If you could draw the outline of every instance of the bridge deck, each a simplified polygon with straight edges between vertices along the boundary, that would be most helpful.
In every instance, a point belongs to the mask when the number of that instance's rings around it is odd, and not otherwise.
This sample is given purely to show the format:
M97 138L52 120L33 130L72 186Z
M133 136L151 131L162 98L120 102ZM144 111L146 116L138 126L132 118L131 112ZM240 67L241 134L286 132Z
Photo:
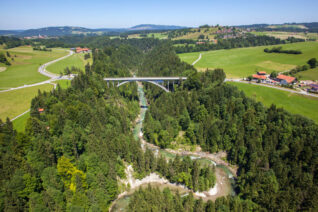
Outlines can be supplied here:
M104 78L105 81L152 81L169 80L185 80L188 78L186 77L119 77L115 78Z

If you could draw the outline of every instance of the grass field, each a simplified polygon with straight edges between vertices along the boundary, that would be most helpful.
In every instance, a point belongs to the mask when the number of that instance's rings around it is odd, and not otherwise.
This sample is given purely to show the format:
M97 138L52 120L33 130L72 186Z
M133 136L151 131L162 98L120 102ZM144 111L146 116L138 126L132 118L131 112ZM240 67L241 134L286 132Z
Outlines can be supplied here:
M191 31L186 33L185 35L181 35L175 38L173 38L173 40L186 39L190 39L197 40L200 35L204 35L204 37L207 37L207 35L209 39L214 39L215 35L215 32L219 29L216 27L211 27L207 28L195 28L191 29Z
M281 25L273 25L267 26L267 28L278 29L288 28L301 29L307 29L307 27L303 25L300 24L296 25L287 24L283 24Z
M274 31L263 31L261 32L251 32L252 34L257 35L263 35L275 37L281 39L287 39L288 37L292 37L304 39L318 39L318 33L312 33L296 32L292 32Z
M164 33L148 33L147 36L149 38L166 39L168 38L168 37L167 33L163 32Z
M19 132L23 132L25 129L26 123L28 119L30 116L30 112L27 113L22 116L18 118L13 121L13 125L14 129L18 131Z
M53 49L52 52L37 51L33 51L32 47L24 46L23 47L19 47L6 50L0 49L0 52L4 52L8 51L11 55L13 57L9 60L12 65L7 67L5 71L0 72L0 89L3 90L13 87L17 87L26 84L31 84L43 81L49 78L46 77L37 72L40 65L63 56L69 53L63 49Z
M316 69L311 69L306 71L300 72L296 74L296 77L300 79L301 80L318 80L318 68L314 68Z
M79 54L74 54L71 56L65 59L64 59L52 64L46 68L48 71L56 74L60 74L60 72L64 73L64 69L67 67L71 68L73 66L82 69L84 72L85 68L85 65L88 63L92 64L92 58L90 58L86 60L84 58L84 53L77 53Z
M69 80L59 80L57 81L53 81L53 83L59 84L62 89L65 89L71 86L71 81Z
M31 101L37 94L39 89L42 91L48 91L52 90L53 86L53 85L49 84L45 84L43 85L31 87L0 93L0 100L1 104L0 113L0 119L5 120L7 116L11 119L21 114L29 109L31 105Z
M271 48L271 46L265 46L233 49L190 53L179 54L180 58L187 63L191 64L198 58L200 53L202 53L202 57L200 61L195 64L195 67L200 70L204 70L207 68L223 68L228 78L246 77L253 74L257 71L262 70L269 72L276 71L286 71L291 69L298 65L304 65L309 59L314 57L318 58L318 42L304 42L281 45L284 49L302 50L303 54L297 55L272 53L271 54L263 52L264 48Z
M244 91L246 95L256 100L261 102L268 107L272 104L274 104L278 107L283 108L289 112L295 114L299 114L306 117L311 119L318 123L318 110L317 112L318 104L318 98L312 97L308 97L303 95L293 94L289 92L267 87L249 84L233 82L226 82L238 87L239 89Z

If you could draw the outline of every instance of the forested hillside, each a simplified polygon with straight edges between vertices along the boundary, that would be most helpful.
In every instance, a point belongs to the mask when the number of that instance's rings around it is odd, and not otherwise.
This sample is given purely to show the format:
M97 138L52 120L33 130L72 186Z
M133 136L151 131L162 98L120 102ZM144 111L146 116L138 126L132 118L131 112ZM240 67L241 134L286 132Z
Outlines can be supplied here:
M93 51L94 62L92 66L86 65L85 74L81 73L73 80L70 88L63 90L58 86L56 90L49 92L39 93L32 101L30 112L31 116L27 122L25 133L16 133L9 119L4 123L0 120L0 197L0 210L5 211L74 211L83 210L106 211L112 202L121 191L117 179L125 179L125 164L132 164L137 177L141 178L154 171L174 182L182 184L195 191L206 190L214 185L215 181L214 171L212 167L203 165L188 158L181 160L177 158L168 162L162 157L156 159L152 151L142 151L140 143L133 138L132 131L133 124L139 111L139 107L136 84L128 84L121 88L108 87L102 77L111 76L131 76L131 72L135 71L143 60L143 54L154 46L146 45L147 41L143 44L136 42L133 47L129 42L116 46L108 45Z
M0 209L6 211L18 211L29 210L33 211L96 210L106 209L111 201L115 199L118 193L117 177L124 177L123 160L137 163L138 158L143 157L139 142L135 141L131 134L131 123L135 118L138 111L138 99L134 83L121 92L113 88L108 89L106 84L102 81L102 77L108 75L107 71L100 70L98 63L107 64L116 70L113 76L128 75L128 70L113 62L112 56L107 56L103 51L93 55L94 59L100 61L91 67L87 67L86 74L81 74L72 81L72 86L66 90L58 88L50 93L39 93L37 97L32 100L31 117L28 121L25 133L18 133L13 130L12 124L9 120L4 124L0 124L1 154L1 196ZM39 113L39 108L43 108L45 112ZM116 50L110 48L107 52Z
M65 90L58 88L51 92L40 93L32 101L31 110L25 133L17 133L9 120L0 123L0 211L107 211L111 203L122 190L118 183L118 178L125 179L125 167L130 163L135 171L135 177L141 178L152 172L156 172L170 181L184 185L195 191L202 191L213 186L215 182L214 169L210 166L205 166L187 157L168 161L162 157L155 157L151 150L142 151L140 143L133 138L132 127L139 111L137 84L129 83L120 88L108 87L102 77L119 76L130 76L137 71L138 75L166 76L173 75L189 77L185 82L175 85L174 92L166 93L151 85L145 84L149 105L143 130L146 140L163 148L170 147L179 135L183 144L199 144L204 151L215 152L222 150L228 152L226 160L239 166L235 188L237 196L222 197L213 202L205 202L201 199L195 200L192 194L183 197L168 190L161 191L154 188L140 190L133 194L129 206L129 211L226 211L230 210L245 211L277 211L318 210L318 126L312 121L303 117L290 114L274 105L267 109L262 104L248 98L234 86L223 83L226 74L220 69L199 73L192 66L180 61L170 43L151 39L110 41L102 38L91 42L97 47L93 51L94 63L72 81L71 87Z
M145 121L144 129L147 140L162 147L169 147L175 140L180 131L185 131L182 142L190 144L199 144L205 151L216 152L222 150L228 152L228 159L231 163L239 165L238 176L236 190L241 199L248 199L269 210L307 210L318 207L317 196L318 187L317 176L318 127L312 120L296 115L292 115L282 109L276 108L273 104L270 108L266 108L261 104L248 98L234 86L223 83L225 75L221 69L202 73L194 71L188 75L188 79L176 92L166 93L152 86L147 88L147 94L150 105ZM156 74L160 75L162 70L158 69ZM169 61L162 61L163 65Z
M135 192L133 195L129 205L129 211L134 212L162 211L173 212L181 212L188 211L199 212L232 211L259 211L260 209L257 205L249 200L243 200L237 197L226 197L218 198L215 202L209 201L205 202L201 199L195 199L192 193L186 196L182 197L179 193L173 194L169 189L165 189L162 191L156 188L149 187L145 189L141 189Z

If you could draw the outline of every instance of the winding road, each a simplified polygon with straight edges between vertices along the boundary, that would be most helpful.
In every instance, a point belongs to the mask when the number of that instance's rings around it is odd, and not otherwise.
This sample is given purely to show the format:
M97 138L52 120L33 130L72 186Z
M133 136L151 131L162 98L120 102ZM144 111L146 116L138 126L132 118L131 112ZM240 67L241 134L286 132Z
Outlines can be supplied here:
M54 60L44 64L45 65L41 65L38 69L38 72L43 75L49 77L50 79L41 82L28 85L19 86L19 87L12 88L5 90L1 90L0 93L15 90L21 89L29 87L37 86L49 83L51 83L54 81L64 79L72 79L72 76L59 76L53 73L48 72L46 69L47 66L64 59L74 54L74 52L70 50L68 50L69 52L69 54L60 58Z
M28 85L19 86L19 87L12 88L5 90L1 90L0 93L2 93L15 90L31 87L37 86L45 84L51 84L54 86L54 90L56 88L56 84L54 83L53 82L57 80L66 79L70 80L74 77L72 76L59 76L53 73L48 72L46 69L46 67L50 65L66 58L74 54L74 52L70 50L68 50L69 52L69 54L65 56L59 58L44 64L39 67L38 70L39 73L46 76L50 78L49 80L43 81L41 82ZM11 119L11 121L12 121L22 116L30 111L30 109L26 111Z

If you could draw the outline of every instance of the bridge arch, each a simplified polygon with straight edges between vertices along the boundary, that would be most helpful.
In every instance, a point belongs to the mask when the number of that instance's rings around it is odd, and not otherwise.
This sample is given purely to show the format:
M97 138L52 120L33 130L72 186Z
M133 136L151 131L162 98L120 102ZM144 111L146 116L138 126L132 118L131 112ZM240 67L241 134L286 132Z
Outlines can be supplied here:
M170 92L167 88L160 84L154 81L142 81L144 82L148 82L153 84L159 87L165 91L166 92ZM117 87L121 87L120 86L130 82L134 82L132 81L124 81L122 82L118 84L117 83Z

